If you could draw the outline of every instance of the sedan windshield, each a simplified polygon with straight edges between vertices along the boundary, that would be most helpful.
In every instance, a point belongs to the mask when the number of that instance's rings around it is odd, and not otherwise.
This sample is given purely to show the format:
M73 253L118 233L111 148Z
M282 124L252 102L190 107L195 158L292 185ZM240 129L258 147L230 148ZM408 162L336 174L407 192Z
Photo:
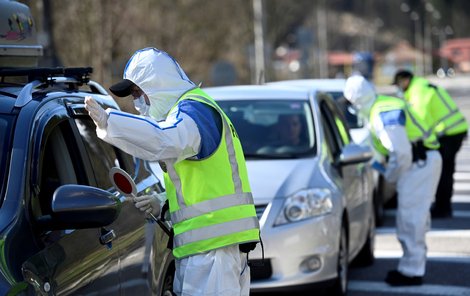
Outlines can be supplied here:
M295 158L314 153L315 142L313 121L309 104L305 101L281 100L233 100L218 102L233 124L240 138L246 158Z

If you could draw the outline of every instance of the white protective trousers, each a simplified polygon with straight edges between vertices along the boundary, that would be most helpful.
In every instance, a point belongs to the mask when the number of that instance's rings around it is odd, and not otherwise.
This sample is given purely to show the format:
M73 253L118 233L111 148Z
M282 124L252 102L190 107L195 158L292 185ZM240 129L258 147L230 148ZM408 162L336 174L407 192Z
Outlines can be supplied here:
M400 176L397 183L398 205L396 221L397 229L397 236L403 250L403 255L399 262L398 271L407 276L423 276L425 272L427 247L425 239L426 233L430 228L430 208L434 198L440 176L442 161L440 154L436 149L432 151L427 151L427 160L422 163L413 163L411 168Z
M213 250L208 252L187 257L180 260L176 260L176 270L173 289L175 294L179 296L248 296L250 288L250 270L247 260L247 254L240 252L238 244Z

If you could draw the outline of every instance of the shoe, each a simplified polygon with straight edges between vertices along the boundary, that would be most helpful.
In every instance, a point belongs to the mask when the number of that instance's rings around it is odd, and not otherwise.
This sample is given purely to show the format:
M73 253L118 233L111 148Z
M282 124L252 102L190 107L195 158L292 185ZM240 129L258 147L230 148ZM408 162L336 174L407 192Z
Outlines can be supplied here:
M398 271L396 270L391 270L393 271L389 271L385 279L385 282L392 286L415 286L422 285L423 283L423 277L421 276L408 276L404 275Z
M451 218L452 216L452 210L448 209L449 210L445 210L437 208L432 208L431 211L431 217L435 219L446 218Z

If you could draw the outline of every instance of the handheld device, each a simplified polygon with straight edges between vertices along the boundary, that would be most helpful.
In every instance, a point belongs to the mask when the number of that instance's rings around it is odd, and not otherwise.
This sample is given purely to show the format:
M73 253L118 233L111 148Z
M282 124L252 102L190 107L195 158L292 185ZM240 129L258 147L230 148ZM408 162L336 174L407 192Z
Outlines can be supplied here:
M122 169L118 167L112 167L109 172L109 177L114 187L123 195L130 198L134 199L137 195L137 189L134 180L130 177L128 173ZM149 216L162 227L162 228L168 235L172 234L170 232L163 222L152 214L153 213L148 213Z

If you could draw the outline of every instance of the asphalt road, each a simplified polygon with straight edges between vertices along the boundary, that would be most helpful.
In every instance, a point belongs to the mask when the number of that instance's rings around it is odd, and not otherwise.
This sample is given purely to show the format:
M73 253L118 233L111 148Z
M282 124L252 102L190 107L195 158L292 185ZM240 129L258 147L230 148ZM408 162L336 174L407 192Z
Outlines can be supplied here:
M389 296L396 295L404 296L409 295L436 295L457 296L470 295L470 142L466 140L458 155L453 197L454 217L449 219L432 220L432 230L427 234L428 256L427 270L424 280L424 285L417 287L403 287L397 288L388 286L383 281L388 270L396 268L400 256L402 252L395 235L395 209L387 209L385 225L377 229L375 254L376 260L375 265L365 268L351 268L350 275L349 296L366 296L371 295L378 296L385 295ZM459 77L439 79L431 78L435 83L446 87L470 122L470 76L461 76ZM387 87L384 91L391 90Z

